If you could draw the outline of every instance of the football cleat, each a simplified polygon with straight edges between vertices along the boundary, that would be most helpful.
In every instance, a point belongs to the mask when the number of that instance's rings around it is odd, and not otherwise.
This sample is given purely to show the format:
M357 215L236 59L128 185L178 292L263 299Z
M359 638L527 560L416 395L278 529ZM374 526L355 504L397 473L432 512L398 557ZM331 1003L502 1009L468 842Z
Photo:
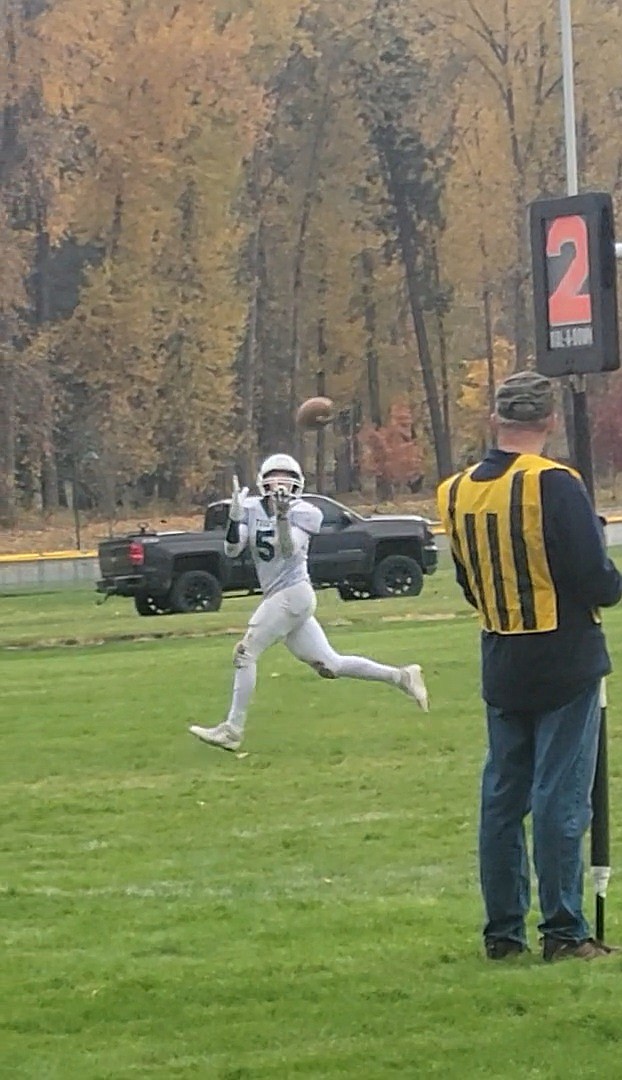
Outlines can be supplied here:
M241 744L242 740L240 734L236 731L225 721L214 727L208 728L197 725L190 726L189 731L202 741L210 745L229 751L233 752L237 751Z
M422 709L427 712L429 707L428 696L420 665L414 664L402 668L400 674L399 688L410 697L413 698Z

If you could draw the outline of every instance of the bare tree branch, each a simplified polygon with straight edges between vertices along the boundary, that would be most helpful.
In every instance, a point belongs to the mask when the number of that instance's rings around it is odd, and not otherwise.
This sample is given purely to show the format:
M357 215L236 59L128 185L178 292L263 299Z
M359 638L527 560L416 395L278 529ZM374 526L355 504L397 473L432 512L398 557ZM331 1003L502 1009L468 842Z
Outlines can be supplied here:
M494 54L499 63L503 65L507 63L508 54L507 45L507 34L506 37L506 44L502 45L496 38L493 30L488 24L476 6L473 0L466 0L468 6L477 21L480 25L482 33L480 34L487 43Z

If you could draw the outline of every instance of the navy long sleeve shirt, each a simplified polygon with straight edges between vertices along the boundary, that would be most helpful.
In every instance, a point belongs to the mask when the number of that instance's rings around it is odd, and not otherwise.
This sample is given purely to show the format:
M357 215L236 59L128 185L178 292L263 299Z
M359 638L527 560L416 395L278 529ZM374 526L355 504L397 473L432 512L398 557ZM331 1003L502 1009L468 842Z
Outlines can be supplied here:
M558 603L558 629L549 632L506 635L482 631L482 690L485 701L506 711L528 714L560 707L580 694L585 687L611 671L611 665L602 628L593 618L594 609L615 605L622 596L622 576L606 553L602 526L593 509L584 485L566 470L553 468L541 474L544 541ZM502 475L516 459L517 455L492 448L470 476L473 481L489 481ZM456 560L457 579L469 603L476 607L462 564Z

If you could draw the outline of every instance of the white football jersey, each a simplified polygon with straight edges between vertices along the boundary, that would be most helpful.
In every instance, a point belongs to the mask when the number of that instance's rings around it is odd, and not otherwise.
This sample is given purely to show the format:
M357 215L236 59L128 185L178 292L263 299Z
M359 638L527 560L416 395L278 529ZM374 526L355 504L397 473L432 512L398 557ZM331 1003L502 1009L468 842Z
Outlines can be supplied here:
M308 550L311 537L320 531L323 518L322 512L317 506L299 499L292 501L288 511L294 549L292 556L284 557L280 548L275 517L269 517L259 496L245 499L243 524L248 528L248 541L262 592L267 597L301 582L309 582L308 561Z

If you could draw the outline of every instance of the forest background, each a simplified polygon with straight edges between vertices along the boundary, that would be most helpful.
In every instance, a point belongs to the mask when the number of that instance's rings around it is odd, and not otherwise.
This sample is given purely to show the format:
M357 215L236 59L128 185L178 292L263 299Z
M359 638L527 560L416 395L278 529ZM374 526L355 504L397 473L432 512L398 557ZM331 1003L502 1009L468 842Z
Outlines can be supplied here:
M184 515L227 493L233 470L251 484L261 455L280 449L300 454L312 485L355 503L429 502L437 478L476 458L485 446L495 382L534 361L527 209L531 199L565 190L558 0L75 0L0 0L0 549L12 548L21 522L37 520L42 530L73 505L108 523L155 508ZM610 191L622 213L622 4L609 0L573 0L580 183L583 189ZM598 483L614 501L622 462L622 377L617 372L589 386ZM337 421L323 436L301 438L292 424L297 403L319 389L336 400ZM572 429L562 430L555 451L572 457Z

